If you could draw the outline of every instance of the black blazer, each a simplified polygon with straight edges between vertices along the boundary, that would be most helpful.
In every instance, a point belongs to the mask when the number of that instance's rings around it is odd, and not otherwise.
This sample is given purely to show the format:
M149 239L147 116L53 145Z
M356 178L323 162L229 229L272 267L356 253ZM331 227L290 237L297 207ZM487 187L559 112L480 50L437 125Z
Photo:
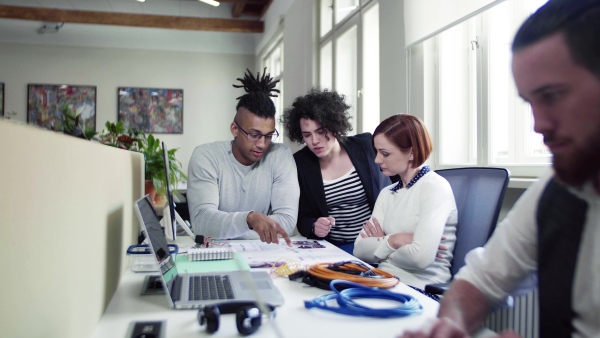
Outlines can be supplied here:
M322 176L317 156L306 146L294 154L297 169L300 192L299 211L297 224L298 232L308 238L320 238L313 233L313 225L319 217L327 217L328 215ZM374 162L375 156L372 144L372 136L369 132L345 138L341 144L347 152L355 168L364 188L371 211L373 210L376 199L381 190L392 183L389 177L382 174L378 165Z

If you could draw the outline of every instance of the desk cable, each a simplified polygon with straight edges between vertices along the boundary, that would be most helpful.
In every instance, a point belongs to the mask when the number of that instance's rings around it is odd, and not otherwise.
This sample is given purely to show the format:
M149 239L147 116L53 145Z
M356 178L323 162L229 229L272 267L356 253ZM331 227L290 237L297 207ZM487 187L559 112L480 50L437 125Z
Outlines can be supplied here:
M255 280L251 277L251 272L241 265L240 260L236 259L235 261L238 266L239 271L241 271L241 277L255 297L257 306L262 314L270 314L272 311L270 307L262 298L259 292ZM282 331L277 324L276 320L272 320L269 325L277 338L284 338Z
M313 300L305 301L305 308L317 308L341 314L356 316L361 316L381 318L403 317L422 313L423 309L419 302L413 296L393 292L376 288L372 288L348 281L338 280L334 280L330 282L330 288L335 292L317 297ZM380 299L395 301L401 303L401 305L393 308L372 308L355 302L354 300L359 298ZM338 307L328 305L328 300L337 300Z
M327 290L331 287L329 282L333 280L343 280L361 284L365 286L387 289L393 287L399 283L399 279L389 272L379 269L370 267L359 261L343 261L336 263L324 263L311 265L306 269L305 273L309 275L304 282L308 284L312 283L316 286ZM290 279L294 279L298 276L290 276Z

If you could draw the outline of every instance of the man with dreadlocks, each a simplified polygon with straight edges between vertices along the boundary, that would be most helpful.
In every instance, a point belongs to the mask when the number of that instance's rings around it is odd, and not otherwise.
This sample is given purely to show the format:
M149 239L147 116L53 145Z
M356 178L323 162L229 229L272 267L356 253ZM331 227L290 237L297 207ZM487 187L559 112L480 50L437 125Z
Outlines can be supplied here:
M279 243L279 235L290 245L289 235L294 231L298 212L299 191L296 167L290 149L284 144L270 142L279 135L275 127L275 107L270 97L277 96L271 92L280 92L274 88L276 83L264 69L262 77L258 73L255 78L248 69L243 79L237 78L243 85L233 85L237 88L244 88L247 94L238 97L237 112L230 127L234 140L215 142L198 146L194 151L189 164L187 197L192 225L195 233L219 239L259 239L267 243Z

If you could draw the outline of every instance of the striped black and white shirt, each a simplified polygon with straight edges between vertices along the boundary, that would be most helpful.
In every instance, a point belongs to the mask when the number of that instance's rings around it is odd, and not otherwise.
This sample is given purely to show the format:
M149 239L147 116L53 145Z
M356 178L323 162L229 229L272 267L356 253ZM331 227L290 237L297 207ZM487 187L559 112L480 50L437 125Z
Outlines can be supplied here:
M325 195L329 216L335 218L335 226L331 228L328 239L338 242L353 242L359 234L364 224L371 216L371 212L366 195L361 181L354 167L348 173L334 180L323 180Z

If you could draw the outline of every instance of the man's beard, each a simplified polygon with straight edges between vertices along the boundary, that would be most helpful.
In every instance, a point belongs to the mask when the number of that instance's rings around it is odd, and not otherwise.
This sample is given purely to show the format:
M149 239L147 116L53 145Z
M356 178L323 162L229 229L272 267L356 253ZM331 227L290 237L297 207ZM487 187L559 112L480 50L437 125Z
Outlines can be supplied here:
M589 180L597 178L600 171L600 128L598 133L594 135L585 143L583 147L579 147L569 154L558 155L554 155L553 160L553 166L556 174L560 181L573 186L579 187Z

